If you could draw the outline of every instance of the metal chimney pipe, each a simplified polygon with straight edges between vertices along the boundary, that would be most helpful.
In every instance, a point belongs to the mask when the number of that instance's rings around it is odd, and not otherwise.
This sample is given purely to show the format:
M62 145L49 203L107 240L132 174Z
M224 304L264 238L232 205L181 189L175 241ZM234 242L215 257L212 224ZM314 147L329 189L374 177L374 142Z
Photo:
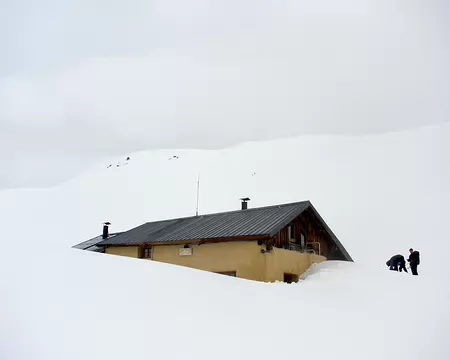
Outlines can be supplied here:
M105 222L103 228L103 232L102 237L103 239L107 239L109 236L109 225L111 225L111 223L109 222Z
M239 199L241 200L241 209L244 210L248 209L248 201L250 201L250 198L246 197L247 198L243 198Z

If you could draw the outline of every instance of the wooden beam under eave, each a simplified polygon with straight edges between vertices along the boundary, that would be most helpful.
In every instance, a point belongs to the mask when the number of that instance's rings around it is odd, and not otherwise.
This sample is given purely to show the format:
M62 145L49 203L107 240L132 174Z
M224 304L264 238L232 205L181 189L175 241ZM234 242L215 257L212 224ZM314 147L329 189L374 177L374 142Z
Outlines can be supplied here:
M268 235L246 236L227 237L217 238L195 239L191 240L175 241L153 242L142 243L132 244L119 244L107 245L104 247L118 247L141 246L147 246L170 245L184 245L188 244L195 245L199 245L207 243L232 242L233 241L248 241L269 240L271 237L267 234Z

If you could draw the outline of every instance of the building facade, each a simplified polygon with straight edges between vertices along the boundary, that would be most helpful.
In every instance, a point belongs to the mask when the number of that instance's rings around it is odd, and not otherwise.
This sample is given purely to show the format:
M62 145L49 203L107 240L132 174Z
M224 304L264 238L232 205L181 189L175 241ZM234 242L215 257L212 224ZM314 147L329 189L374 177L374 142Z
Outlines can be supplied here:
M309 201L248 209L247 204L248 199L244 199L242 210L146 223L127 232L111 234L104 228L103 235L76 246L82 249L104 252L110 254L163 262L258 281L272 282L277 281L296 282L312 264L330 260L352 261L351 257Z

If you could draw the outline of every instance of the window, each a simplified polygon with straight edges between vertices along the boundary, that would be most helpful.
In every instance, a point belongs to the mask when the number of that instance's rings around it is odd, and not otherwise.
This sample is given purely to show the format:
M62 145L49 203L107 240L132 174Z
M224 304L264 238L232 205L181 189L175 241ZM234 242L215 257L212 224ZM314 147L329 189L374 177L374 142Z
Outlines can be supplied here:
M291 224L288 229L289 231L289 240L295 240L295 228L294 224Z
M146 247L142 249L142 258L151 259L152 259L152 247Z
M227 275L228 276L236 277L236 271L225 271L223 272L217 272L217 274Z

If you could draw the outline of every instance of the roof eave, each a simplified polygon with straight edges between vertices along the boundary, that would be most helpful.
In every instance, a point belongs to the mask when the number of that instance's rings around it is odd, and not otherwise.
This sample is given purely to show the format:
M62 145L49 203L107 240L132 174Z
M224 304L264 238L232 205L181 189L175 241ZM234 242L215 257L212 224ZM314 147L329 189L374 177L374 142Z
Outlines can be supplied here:
M184 240L174 241L152 242L143 242L131 244L129 243L113 243L113 242L100 245L96 246L110 247L141 246L147 246L170 245L179 245L192 244L199 245L207 243L229 242L236 241L251 241L266 240L271 238L271 234L263 234L261 235L237 236L228 237L212 238L198 239Z

